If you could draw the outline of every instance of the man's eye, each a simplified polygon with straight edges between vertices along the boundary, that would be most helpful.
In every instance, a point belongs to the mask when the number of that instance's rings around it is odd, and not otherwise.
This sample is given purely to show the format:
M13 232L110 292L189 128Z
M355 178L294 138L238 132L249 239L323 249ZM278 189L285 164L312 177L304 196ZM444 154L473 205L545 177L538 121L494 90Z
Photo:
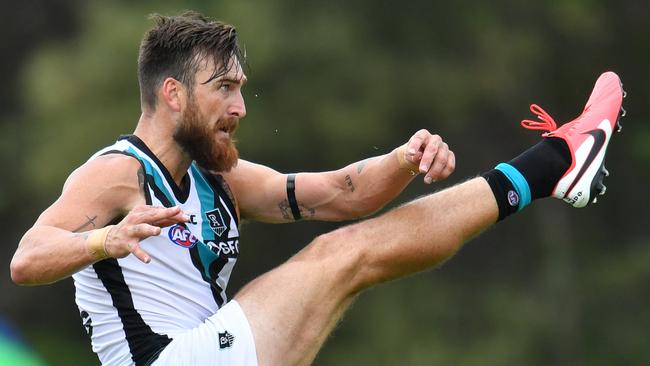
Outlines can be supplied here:
M229 83L222 83L219 85L219 89L225 91L229 91L231 86L231 84Z

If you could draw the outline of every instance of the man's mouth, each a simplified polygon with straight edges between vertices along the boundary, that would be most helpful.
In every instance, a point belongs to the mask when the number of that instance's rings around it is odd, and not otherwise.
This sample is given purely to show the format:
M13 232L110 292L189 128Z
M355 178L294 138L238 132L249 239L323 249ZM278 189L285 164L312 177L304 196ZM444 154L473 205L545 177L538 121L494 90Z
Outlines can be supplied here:
M228 135L232 135L237 126L237 122L227 122L218 128L218 131L223 132L223 133Z

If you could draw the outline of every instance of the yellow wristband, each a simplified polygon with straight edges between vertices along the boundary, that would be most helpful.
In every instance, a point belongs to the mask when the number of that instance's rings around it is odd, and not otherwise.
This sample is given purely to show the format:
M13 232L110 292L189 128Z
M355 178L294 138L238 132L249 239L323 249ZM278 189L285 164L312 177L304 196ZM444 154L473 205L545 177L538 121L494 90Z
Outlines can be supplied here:
M91 232L86 240L86 248L89 254L93 260L99 260L107 258L108 254L105 247L107 235L110 230L114 225L110 225L103 228L95 230Z
M403 145L396 149L397 156L400 168L409 171L410 174L414 176L419 174L419 167L415 164L411 162L406 159L406 151L407 145Z

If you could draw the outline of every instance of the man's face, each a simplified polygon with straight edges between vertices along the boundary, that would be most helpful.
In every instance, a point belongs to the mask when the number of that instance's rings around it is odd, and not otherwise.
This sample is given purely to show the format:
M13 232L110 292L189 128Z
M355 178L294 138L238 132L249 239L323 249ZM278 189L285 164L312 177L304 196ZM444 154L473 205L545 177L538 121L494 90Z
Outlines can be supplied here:
M240 65L237 61L233 61L227 73L207 83L214 70L211 62L207 63L196 72L193 89L188 98L187 106L182 112L181 118L174 134L174 139L191 158L204 168L215 171L228 171L237 164L238 152L234 143L233 137L239 123L239 119L244 117L246 112L241 89L246 80Z

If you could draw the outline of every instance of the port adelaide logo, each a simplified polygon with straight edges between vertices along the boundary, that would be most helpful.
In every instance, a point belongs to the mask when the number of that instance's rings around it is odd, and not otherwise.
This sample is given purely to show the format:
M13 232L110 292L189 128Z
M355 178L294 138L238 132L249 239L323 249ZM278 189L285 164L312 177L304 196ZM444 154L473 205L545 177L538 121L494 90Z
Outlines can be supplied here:
M218 333L219 341L219 345L220 349L230 348L233 345L235 337L227 331L223 332L225 333Z
M191 248L195 246L199 239L189 230L185 224L176 224L169 229L168 236L171 241L175 244L185 248Z
M204 212L209 222L210 227L215 234L219 237L221 237L228 227L226 225L225 221L221 212L219 208L210 211Z

